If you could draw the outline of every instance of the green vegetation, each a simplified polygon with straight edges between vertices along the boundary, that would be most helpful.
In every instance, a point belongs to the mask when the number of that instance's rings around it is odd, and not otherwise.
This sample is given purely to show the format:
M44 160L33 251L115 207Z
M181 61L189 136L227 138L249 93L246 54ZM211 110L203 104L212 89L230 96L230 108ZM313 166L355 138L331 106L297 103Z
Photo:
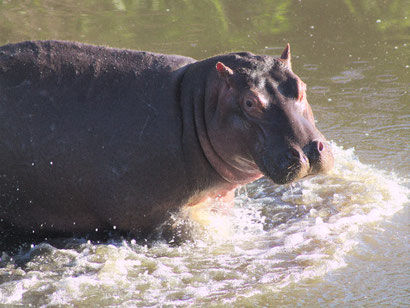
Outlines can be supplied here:
M344 35L353 37L359 33L375 32L387 39L399 34L401 39L410 37L410 2L405 0L378 1L374 0L343 0L326 2L319 0L313 0L309 5L310 9L315 8L315 11L308 11L303 1L278 0L274 1L266 0L249 1L245 0L210 0L206 1L192 0L98 0L10 1L0 0L0 44L28 39L56 39L75 40L99 44L105 44L113 46L155 50L161 52L173 52L184 53L188 55L209 54L225 51L242 49L259 50L267 46L276 46L291 36L293 42L308 34L306 29L319 23L326 33L320 32L321 38L332 31L334 16L340 16L340 24L348 19L352 31L338 31L340 35Z

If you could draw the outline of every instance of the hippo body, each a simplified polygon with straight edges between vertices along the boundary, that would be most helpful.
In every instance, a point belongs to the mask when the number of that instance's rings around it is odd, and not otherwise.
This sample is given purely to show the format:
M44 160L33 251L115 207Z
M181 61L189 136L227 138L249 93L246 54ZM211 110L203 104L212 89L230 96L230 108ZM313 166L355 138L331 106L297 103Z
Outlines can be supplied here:
M281 59L244 53L228 54L200 61L185 57L103 47L71 42L49 41L31 41L0 47L0 226L4 232L22 231L45 235L58 234L69 235L111 230L135 233L148 232L166 220L169 214L185 205L193 205L209 197L222 196L236 187L266 175L279 184L290 182L308 175L327 171L333 162L330 150L321 134L316 130L300 79L291 71L289 50L285 51Z

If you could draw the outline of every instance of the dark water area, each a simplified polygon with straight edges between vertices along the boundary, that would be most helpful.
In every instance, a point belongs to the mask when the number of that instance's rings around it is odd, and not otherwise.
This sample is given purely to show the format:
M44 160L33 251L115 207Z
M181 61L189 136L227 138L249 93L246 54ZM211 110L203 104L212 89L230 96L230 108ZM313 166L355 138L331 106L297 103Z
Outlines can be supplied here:
M287 42L291 44L293 69L308 86L308 97L321 131L332 143L337 158L335 171L329 175L297 183L293 188L275 186L263 179L239 191L236 200L237 207L228 215L200 209L183 214L191 217L191 241L176 247L162 242L149 247L130 241L99 245L85 242L75 247L57 248L46 243L28 252L29 261L23 268L3 254L0 270L0 307L32 305L38 307L73 306L77 307L96 306L193 306L368 307L402 307L410 305L409 223L410 151L410 2L405 0L269 1L139 1L135 0L77 1L0 1L0 45L24 40L51 39L70 40L109 46L183 55L201 59L222 53L246 50L254 53L279 56Z

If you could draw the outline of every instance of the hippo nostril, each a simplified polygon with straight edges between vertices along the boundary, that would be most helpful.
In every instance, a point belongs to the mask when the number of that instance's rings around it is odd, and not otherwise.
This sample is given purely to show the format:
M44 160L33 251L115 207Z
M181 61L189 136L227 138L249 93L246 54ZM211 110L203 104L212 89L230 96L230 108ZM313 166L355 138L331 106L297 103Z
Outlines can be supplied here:
M310 151L311 151L316 154L316 155L321 153L324 149L325 146L324 143L318 140L313 140L310 144Z
M322 152L324 148L324 146L322 142L320 141L318 141L317 144L317 148L319 152Z
M290 160L295 160L295 159L299 160L301 156L300 155L299 151L297 149L293 148L289 148L288 152L287 153L287 158Z

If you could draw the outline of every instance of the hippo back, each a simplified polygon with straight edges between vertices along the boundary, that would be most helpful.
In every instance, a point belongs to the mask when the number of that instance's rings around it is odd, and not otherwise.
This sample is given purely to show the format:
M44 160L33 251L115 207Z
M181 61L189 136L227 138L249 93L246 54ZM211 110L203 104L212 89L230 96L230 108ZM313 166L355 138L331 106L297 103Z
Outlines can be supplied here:
M186 65L194 61L190 58L127 50L122 50L68 42L47 41L43 42L27 42L0 47L0 208L2 220L22 228L32 228L36 233L42 230L83 231L93 228L108 229L114 226L120 229L129 230L151 226L163 219L165 208L177 208L176 200L185 200L184 191L177 191L166 183L183 186L187 183L181 157L181 118L178 98L180 81Z

